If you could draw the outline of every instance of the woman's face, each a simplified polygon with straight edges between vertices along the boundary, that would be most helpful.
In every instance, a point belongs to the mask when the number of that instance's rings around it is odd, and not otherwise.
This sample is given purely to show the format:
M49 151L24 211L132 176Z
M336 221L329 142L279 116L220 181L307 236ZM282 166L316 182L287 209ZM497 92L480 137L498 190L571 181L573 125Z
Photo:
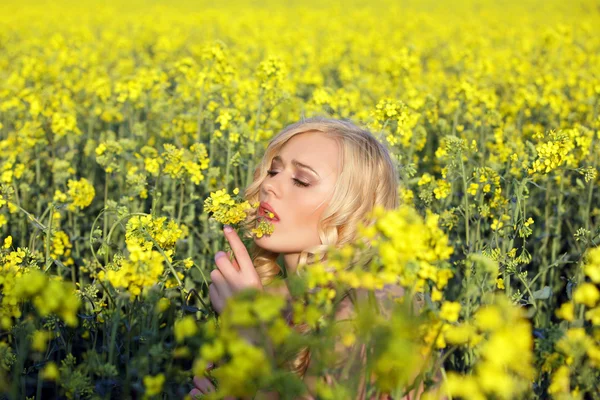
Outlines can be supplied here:
M257 245L267 250L278 253L298 253L321 243L317 230L317 226L324 210L328 207L338 175L338 162L340 155L337 141L318 131L311 131L295 135L285 143L280 152L273 160L267 176L261 186L259 200L268 203L280 220L274 223L274 233L253 239Z

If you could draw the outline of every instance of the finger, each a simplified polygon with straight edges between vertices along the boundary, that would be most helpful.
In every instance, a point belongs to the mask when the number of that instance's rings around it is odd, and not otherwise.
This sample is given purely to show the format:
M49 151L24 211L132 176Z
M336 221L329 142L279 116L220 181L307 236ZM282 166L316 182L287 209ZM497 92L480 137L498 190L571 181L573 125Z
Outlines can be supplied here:
M215 390L215 388L211 381L207 378L204 377L194 376L194 384L198 389L204 393L210 392Z
M254 268L251 258L245 246L235 230L229 226L226 225L224 228L224 233L226 238L230 244L241 271L252 269Z
M229 251L227 252L228 258L233 265L235 266L238 271L240 271L240 267L239 264L234 256L232 251Z
M215 254L215 263L218 269L227 282L232 283L240 280L240 271L229 259L228 254L222 251L220 251Z
M223 275L219 269L214 269L216 270L211 271L210 275L212 282L216 285L220 298L226 298L232 296L232 291L228 283Z
M224 302L219 295L218 291L214 283L209 284L209 297L214 309L220 314L222 311L224 307Z
M196 399L200 399L200 397L198 397L203 395L203 394L199 389L195 388L188 393L190 397L194 400Z

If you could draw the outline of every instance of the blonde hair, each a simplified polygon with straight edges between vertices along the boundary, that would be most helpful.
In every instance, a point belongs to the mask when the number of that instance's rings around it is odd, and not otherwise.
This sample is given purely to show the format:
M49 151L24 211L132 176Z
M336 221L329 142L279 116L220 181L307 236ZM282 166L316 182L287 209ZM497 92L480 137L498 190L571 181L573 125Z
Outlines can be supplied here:
M303 118L298 122L289 125L272 138L259 165L255 168L253 183L248 186L245 192L246 199L251 203L259 202L260 188L267 175L272 160L289 140L296 135L311 131L321 132L337 141L341 151L339 175L329 205L324 211L318 227L321 244L300 253L297 271L315 262L323 260L327 249L331 247L339 247L356 241L358 224L371 225L368 215L377 204L386 209L396 209L399 204L397 171L386 147L382 144L367 130L361 128L349 121L317 116L309 118ZM279 254L263 249L254 243L250 250L254 265L264 286L268 285L282 272L277 260ZM289 365L290 369L300 377L304 376L310 360L310 351L305 347ZM249 228L257 216L254 210L245 222ZM304 334L309 328L305 325L296 325L294 329Z

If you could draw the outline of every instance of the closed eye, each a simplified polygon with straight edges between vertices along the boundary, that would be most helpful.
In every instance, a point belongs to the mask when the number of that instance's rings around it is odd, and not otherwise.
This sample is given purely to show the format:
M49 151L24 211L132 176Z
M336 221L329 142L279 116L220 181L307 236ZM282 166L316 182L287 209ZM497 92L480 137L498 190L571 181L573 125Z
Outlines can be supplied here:
M294 183L293 184L300 187L307 187L311 185L307 183L302 181L295 178L293 178ZM269 170L268 169L267 174L271 177L278 173L277 171Z

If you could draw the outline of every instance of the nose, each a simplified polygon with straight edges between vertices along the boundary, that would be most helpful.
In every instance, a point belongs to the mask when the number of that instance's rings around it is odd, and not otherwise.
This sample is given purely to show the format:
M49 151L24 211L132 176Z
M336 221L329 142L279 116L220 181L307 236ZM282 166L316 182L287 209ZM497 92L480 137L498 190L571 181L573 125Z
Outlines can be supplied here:
M274 197L280 197L281 191L280 187L281 187L279 178L282 174L281 172L271 177L267 176L263 182L262 187L263 194L268 198L270 193Z

